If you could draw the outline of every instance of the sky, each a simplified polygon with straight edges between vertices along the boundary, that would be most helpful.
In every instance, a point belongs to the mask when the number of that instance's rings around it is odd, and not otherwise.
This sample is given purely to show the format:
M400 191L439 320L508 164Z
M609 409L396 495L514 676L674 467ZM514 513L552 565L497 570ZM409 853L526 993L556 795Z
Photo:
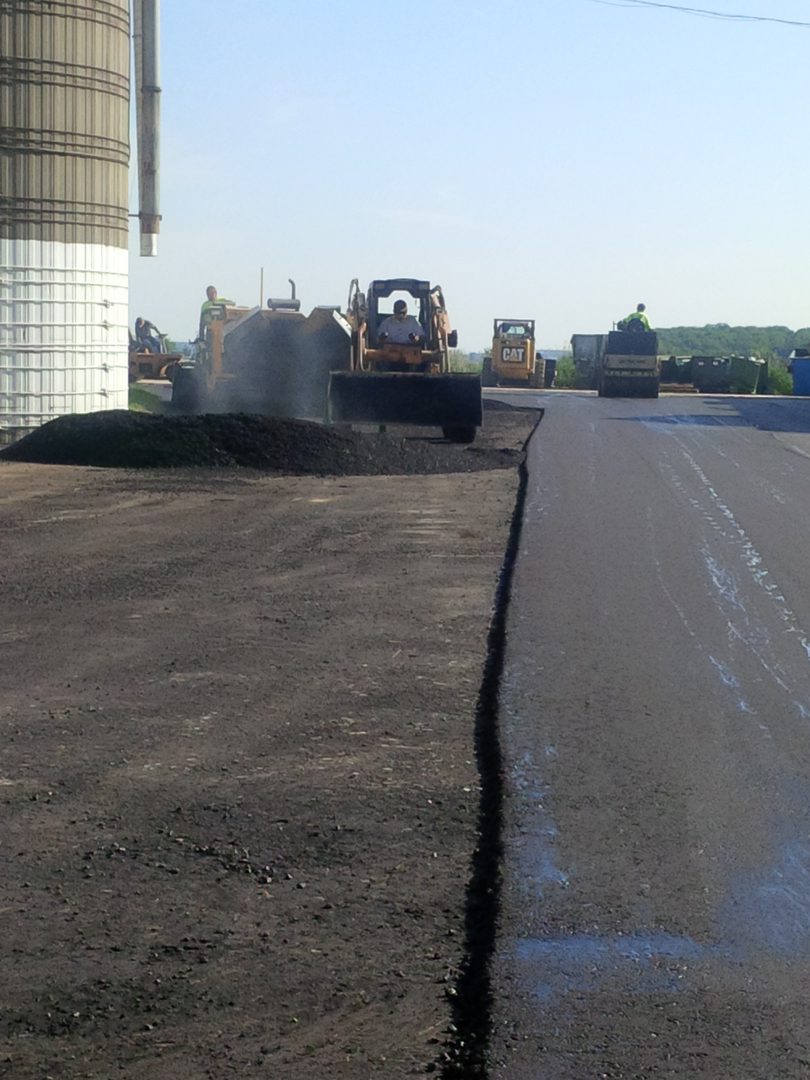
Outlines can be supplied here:
M165 0L161 7L161 231L157 258L141 258L134 219L130 247L130 321L145 316L176 341L193 338L207 284L240 305L258 304L262 267L265 296L287 296L293 278L305 313L318 304L345 305L352 278L418 277L442 286L461 349L478 352L490 343L495 318L535 318L540 345L563 349L573 333L602 333L644 301L653 325L810 325L807 108L809 28L708 18L622 0L403 0L229 0ZM718 12L810 21L810 0L682 0ZM135 158L129 179L131 212L138 212Z

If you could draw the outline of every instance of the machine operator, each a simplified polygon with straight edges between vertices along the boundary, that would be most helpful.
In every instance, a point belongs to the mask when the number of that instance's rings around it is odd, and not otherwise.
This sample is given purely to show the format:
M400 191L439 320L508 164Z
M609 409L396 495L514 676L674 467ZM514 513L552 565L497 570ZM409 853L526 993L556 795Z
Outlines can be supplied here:
M206 290L206 299L201 306L200 319L199 337L204 338L205 331L212 318L212 309L219 306L226 305L233 306L233 302L224 298L218 296L217 290L215 286L209 285Z
M646 312L646 305L643 303L639 303L635 311L617 324L617 328L621 330L638 331L649 331L651 328Z
M418 320L412 316L408 315L407 303L403 300L398 300L394 302L393 315L387 317L380 325L378 332L378 339L380 343L402 344L413 344L420 343L424 340L425 332Z

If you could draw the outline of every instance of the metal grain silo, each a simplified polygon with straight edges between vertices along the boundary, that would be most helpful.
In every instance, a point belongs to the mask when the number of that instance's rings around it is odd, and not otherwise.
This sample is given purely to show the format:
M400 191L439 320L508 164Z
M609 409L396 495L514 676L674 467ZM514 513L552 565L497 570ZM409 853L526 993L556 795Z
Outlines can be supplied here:
M128 407L128 250L129 68L129 0L0 0L0 442L7 442L59 415Z

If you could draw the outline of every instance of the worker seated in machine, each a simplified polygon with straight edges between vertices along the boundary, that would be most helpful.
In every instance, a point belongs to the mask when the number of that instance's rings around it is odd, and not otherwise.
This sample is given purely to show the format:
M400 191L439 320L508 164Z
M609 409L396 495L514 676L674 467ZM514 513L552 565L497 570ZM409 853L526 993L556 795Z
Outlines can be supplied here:
M639 303L635 311L628 316L617 323L617 330L636 332L645 331L649 331L651 328L646 312L646 307L644 303Z
M380 344L390 343L399 345L422 344L425 338L424 328L414 316L408 315L407 303L402 299L395 301L392 315L383 320L378 329L377 337Z
M138 317L135 322L135 333L134 337L135 347L137 351L159 354L165 352L165 347L160 334L156 327L148 320Z
M213 320L223 318L224 307L233 305L233 301L219 296L216 286L209 285L206 290L206 299L201 305L198 341L204 340L206 330Z

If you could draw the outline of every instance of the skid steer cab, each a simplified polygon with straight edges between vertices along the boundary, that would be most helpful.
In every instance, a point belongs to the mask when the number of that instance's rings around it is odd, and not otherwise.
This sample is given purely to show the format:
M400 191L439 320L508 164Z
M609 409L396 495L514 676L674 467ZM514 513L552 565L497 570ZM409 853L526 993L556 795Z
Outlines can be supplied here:
M329 390L329 419L336 423L406 424L415 426L440 427L445 437L455 442L472 442L482 421L482 401L480 376L450 372L449 351L457 346L457 333L452 330L442 288L420 279L400 278L372 281L365 293L360 292L358 278L351 281L346 318L352 329L351 370L332 372Z
M545 374L545 360L536 352L535 333L535 319L494 319L492 343L490 354L484 357L482 368L482 381L485 386L507 386L540 389L544 388Z

